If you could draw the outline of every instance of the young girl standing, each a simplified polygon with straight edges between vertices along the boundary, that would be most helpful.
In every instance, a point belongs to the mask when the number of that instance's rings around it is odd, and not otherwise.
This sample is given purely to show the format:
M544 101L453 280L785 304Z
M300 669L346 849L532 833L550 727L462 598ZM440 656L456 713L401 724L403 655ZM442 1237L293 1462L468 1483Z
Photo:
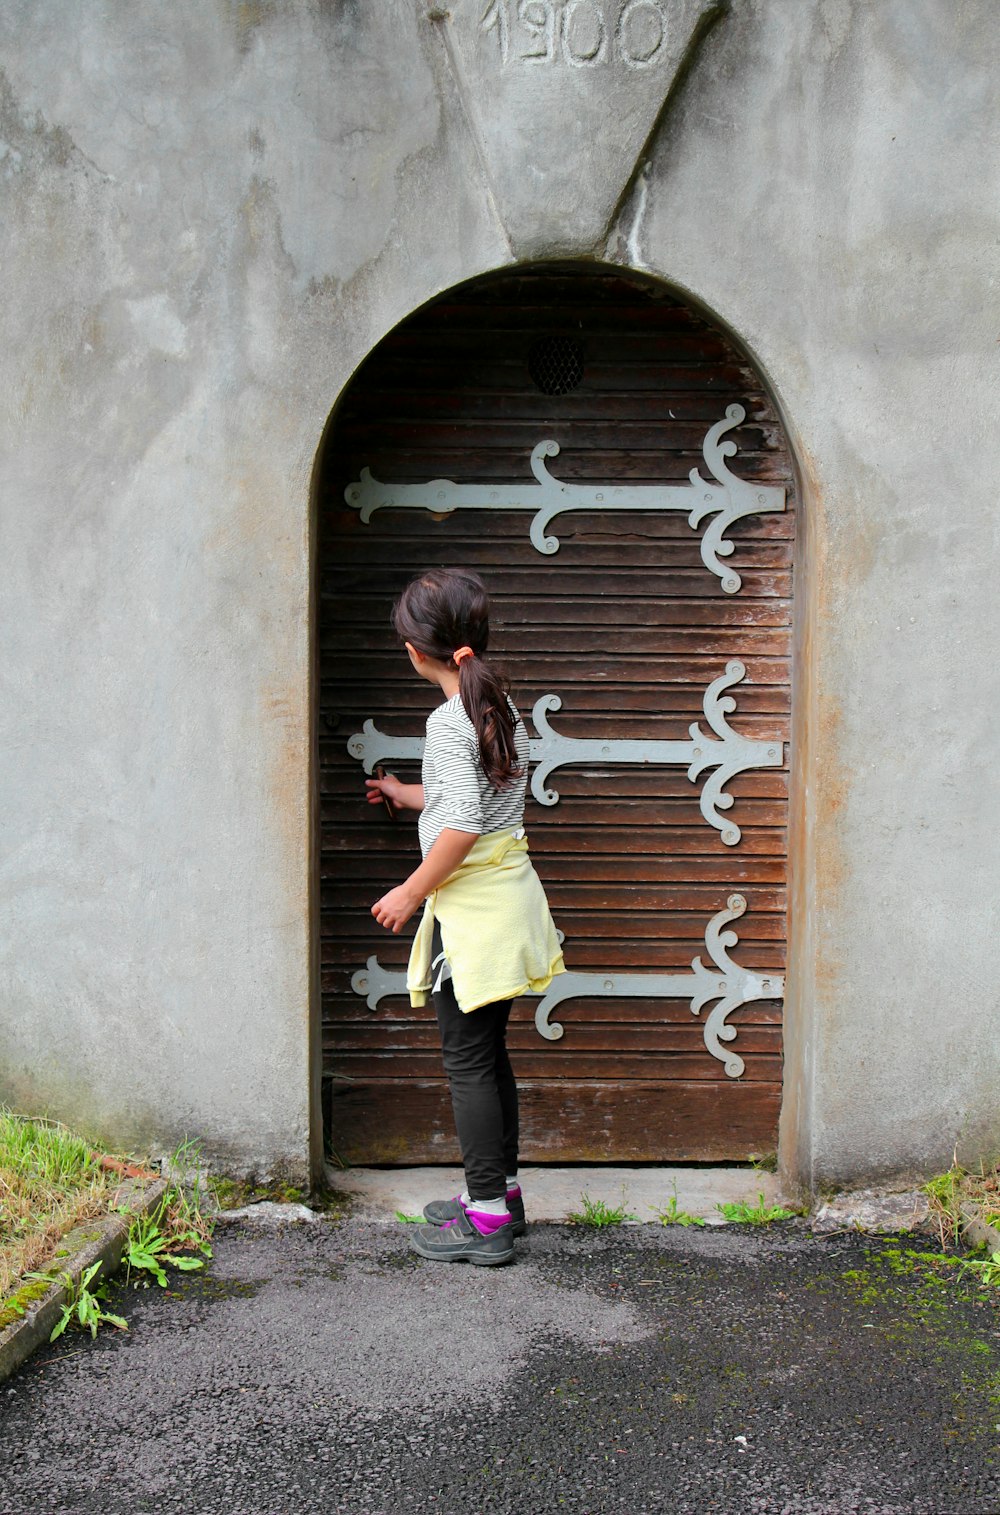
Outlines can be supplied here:
M505 1039L512 1000L529 991L542 992L565 965L542 887L530 861L522 822L529 750L526 729L501 680L486 660L490 606L482 580L471 571L429 570L410 583L393 609L393 624L417 673L439 688L445 700L427 718L421 785L404 785L392 776L366 780L369 802L418 812L422 863L371 908L377 922L396 933L426 900L409 959L407 982L412 1006L422 1006L433 996L467 1187L460 1198L429 1203L413 1242L427 1258L495 1265L513 1258L513 1236L524 1231L524 1207L518 1182L518 1101Z

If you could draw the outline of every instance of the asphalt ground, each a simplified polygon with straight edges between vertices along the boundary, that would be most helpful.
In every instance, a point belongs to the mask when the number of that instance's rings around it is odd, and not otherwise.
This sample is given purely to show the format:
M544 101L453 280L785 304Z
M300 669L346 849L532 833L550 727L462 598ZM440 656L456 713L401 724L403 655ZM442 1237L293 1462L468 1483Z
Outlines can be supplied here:
M996 1297L936 1261L926 1239L812 1235L801 1221L759 1231L642 1226L597 1230L555 1225L530 1226L514 1265L493 1269L425 1262L410 1251L407 1226L327 1221L272 1229L244 1224L219 1227L209 1271L172 1277L169 1292L116 1285L108 1307L128 1317L130 1332L65 1337L36 1356L0 1389L0 1509L4 1515L209 1515L395 1515L399 1512L571 1512L576 1515L730 1512L734 1515L989 1515L1000 1510L1000 1312Z

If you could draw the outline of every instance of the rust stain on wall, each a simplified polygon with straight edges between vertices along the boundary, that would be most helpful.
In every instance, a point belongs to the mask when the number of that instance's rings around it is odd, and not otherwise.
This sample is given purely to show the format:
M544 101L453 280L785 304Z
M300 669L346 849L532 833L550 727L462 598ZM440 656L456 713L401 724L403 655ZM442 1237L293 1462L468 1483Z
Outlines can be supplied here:
M282 879L291 907L304 913L308 909L309 801L309 779L308 704L305 680L294 679L282 685L266 683L261 690L261 722L266 751L269 795L271 799L270 821L280 837L283 862Z
M290 464L300 438L290 407L277 405L262 393L250 392L240 398L231 436L216 464L222 477L220 507L203 540L202 551L223 566L225 583L236 586L227 616L237 615L233 660L246 659L241 676L247 683L246 739L251 742L264 794L263 813L254 818L277 855L277 881L284 904L280 912L283 922L300 921L306 934L309 907L310 797L310 718L308 484ZM254 448L252 439L266 434L271 441L267 453Z
M813 916L814 982L817 993L824 997L836 990L842 966L828 927L838 914L850 873L840 831L850 795L852 775L841 759L843 712L840 696L823 687L817 661L824 655L825 634L843 608L834 598L833 583L851 582L831 569L831 535L824 492L809 459L801 458L805 491L809 504L809 603L803 607L803 640L800 650L801 685L796 696L802 701L801 724L807 746L803 755L806 782L801 785L804 812L793 828L801 846L811 849L812 868L804 871L812 897L801 902Z

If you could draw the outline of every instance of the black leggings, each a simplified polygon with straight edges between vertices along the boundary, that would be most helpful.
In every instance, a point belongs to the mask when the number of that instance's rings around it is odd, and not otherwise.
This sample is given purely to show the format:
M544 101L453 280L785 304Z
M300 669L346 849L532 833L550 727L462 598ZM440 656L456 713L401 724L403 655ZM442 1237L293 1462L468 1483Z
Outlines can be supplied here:
M450 977L431 993L439 1025L444 1066L449 1083L454 1117L465 1170L466 1187L472 1201L492 1199L506 1195L506 1175L516 1175L518 1159L518 1099L516 1085L506 1047L506 1031L512 1000L498 1001L465 1014L458 1007ZM434 926L432 957L436 959L441 952L440 927Z

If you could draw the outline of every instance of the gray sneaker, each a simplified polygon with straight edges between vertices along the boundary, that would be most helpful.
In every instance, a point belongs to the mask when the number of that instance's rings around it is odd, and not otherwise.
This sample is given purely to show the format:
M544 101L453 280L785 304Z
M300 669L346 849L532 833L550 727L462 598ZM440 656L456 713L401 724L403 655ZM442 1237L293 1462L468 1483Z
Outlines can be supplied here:
M513 1229L509 1220L487 1235L482 1234L469 1219L464 1210L460 1206L460 1215L439 1225L419 1225L412 1234L413 1247L425 1258L450 1262L466 1261L475 1265L494 1266L510 1262L514 1257Z
M460 1197L447 1200L433 1201L424 1207L423 1216L428 1223L439 1226L450 1220L456 1220L465 1212ZM511 1217L514 1237L523 1236L526 1232L526 1222L524 1204L522 1194L519 1187L507 1191L507 1206Z

